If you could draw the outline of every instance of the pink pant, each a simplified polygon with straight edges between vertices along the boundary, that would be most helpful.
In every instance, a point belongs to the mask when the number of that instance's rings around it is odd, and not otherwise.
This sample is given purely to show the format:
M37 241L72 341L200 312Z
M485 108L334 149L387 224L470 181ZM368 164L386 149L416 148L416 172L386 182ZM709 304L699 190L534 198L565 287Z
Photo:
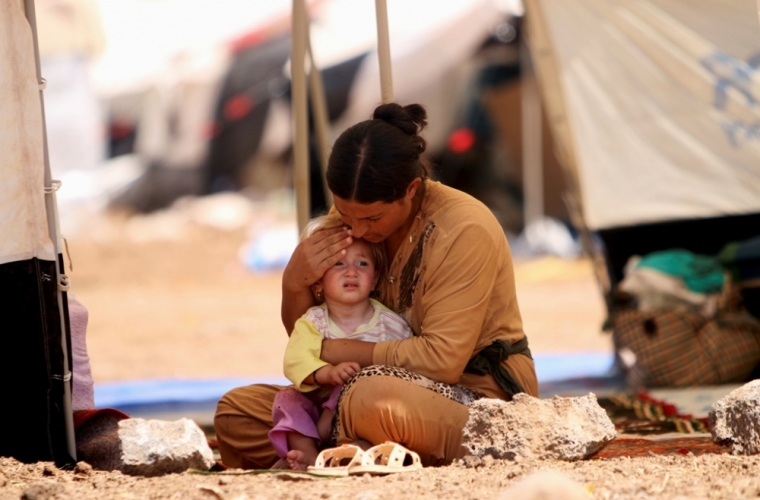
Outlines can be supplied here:
M267 435L279 457L285 457L289 450L287 440L288 433L294 432L320 441L316 425L322 410L328 409L334 412L337 405L338 398L343 386L335 386L326 396L324 391L318 390L306 393L301 392L293 386L289 386L278 392L274 399L272 413L274 426Z

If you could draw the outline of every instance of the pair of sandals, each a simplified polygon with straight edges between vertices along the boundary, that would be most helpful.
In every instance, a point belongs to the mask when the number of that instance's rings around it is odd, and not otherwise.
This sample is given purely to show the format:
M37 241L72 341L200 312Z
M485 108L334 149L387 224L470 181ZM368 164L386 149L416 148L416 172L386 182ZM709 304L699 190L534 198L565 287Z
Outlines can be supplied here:
M365 474L382 475L422 469L420 458L418 454L397 443L389 441L372 447L365 451L357 445L344 445L334 448L326 449L319 453L314 466L309 466L307 470L312 473L325 476L340 477Z

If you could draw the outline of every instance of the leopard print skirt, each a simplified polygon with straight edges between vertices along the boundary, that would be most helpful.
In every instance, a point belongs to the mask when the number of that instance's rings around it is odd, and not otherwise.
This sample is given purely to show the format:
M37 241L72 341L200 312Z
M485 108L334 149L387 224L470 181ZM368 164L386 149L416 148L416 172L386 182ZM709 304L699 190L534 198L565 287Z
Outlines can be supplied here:
M466 406L470 406L474 401L484 396L464 387L437 382L403 368L384 365L373 365L363 369L349 380L344 386L340 394L333 418L332 432L329 442L323 443L325 447L333 447L337 445L337 440L340 433L340 422L339 413L342 400L347 391L356 381L366 377L381 376L391 376L410 382L438 393L450 399Z

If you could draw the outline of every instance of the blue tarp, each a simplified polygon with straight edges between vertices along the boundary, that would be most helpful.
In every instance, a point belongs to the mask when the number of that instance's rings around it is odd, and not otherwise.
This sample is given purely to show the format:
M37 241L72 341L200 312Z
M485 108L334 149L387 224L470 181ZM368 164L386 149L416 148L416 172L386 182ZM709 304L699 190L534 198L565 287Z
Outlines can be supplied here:
M283 377L204 379L165 379L119 382L95 384L95 403L98 408L110 407L121 409L130 413L138 413L167 405L214 406L222 395L233 388L256 383L288 385L288 380ZM563 353L535 355L535 363L539 384L554 383L558 381L608 376L613 369L613 354L591 352L589 353Z

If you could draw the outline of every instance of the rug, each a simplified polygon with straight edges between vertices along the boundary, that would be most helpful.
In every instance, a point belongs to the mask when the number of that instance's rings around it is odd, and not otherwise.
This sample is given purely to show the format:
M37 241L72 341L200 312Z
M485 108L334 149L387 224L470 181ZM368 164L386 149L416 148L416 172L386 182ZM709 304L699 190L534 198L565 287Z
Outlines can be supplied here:
M651 389L647 390L647 394L653 398L662 401L666 401L677 408L678 413L691 415L698 418L702 418L707 417L712 406L716 402L744 384L724 384L720 385L679 388L667 388Z
M669 438L660 440L639 438L624 438L618 437L595 454L591 455L588 459L606 459L624 457L639 457L669 455L688 455L717 454L730 453L730 447L713 443L712 437L702 436L695 437Z
M656 435L675 433L682 434L709 433L709 425L707 417L695 417L689 414L682 414L674 404L657 399L642 390L637 392L622 392L598 398L599 405L605 410L617 429L619 434Z
M605 459L623 457L639 457L669 455L693 455L730 453L730 447L715 444L709 432L709 422L706 415L698 417L680 412L676 404L656 398L644 391L617 393L598 398L598 402L605 410L618 431L618 437L588 459Z

